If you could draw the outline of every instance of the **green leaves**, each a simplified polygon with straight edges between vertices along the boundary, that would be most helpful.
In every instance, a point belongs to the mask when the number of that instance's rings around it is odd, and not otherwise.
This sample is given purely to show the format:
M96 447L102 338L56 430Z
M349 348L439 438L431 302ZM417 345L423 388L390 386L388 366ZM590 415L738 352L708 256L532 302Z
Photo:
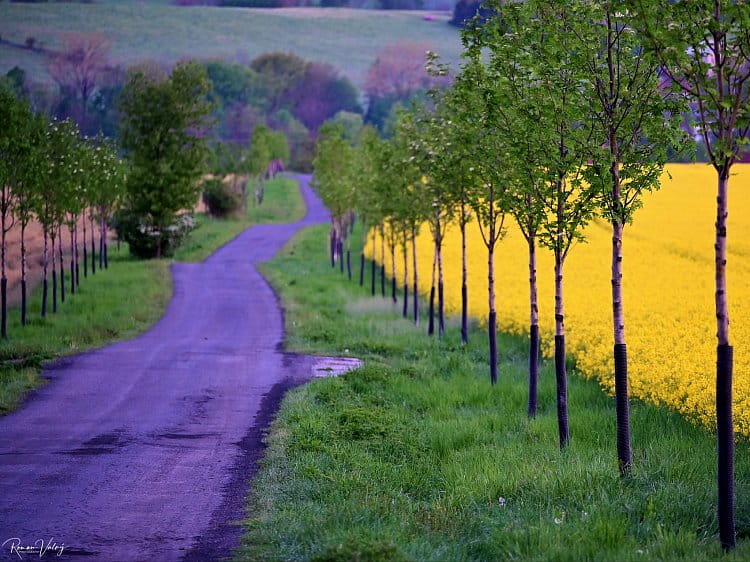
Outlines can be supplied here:
M693 0L689 1L659 0L652 1L628 0L626 4L632 15L632 21L645 40L646 45L658 60L673 83L690 97L697 120L697 132L702 136L712 163L720 174L726 173L744 150L750 124L750 14L746 2L723 0Z
M208 148L205 136L211 105L207 97L210 90L210 84L204 68L193 61L176 65L168 79L137 72L132 75L121 96L120 107L123 114L120 129L121 143L131 162L131 170L127 180L127 205L154 226L161 227L170 224L179 210L193 207L200 190L198 179L205 169Z
M342 219L347 212L355 207L354 192L356 181L354 174L354 152L350 143L345 139L343 127L339 124L326 124L321 128L316 148L316 155L313 161L314 173L314 185L323 200L336 220Z

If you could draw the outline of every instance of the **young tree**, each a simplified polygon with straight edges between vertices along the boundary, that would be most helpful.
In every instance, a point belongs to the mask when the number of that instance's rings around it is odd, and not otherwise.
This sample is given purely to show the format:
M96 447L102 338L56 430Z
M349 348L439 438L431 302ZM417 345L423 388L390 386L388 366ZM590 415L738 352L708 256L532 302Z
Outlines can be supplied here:
M26 230L33 217L39 200L45 164L44 159L46 135L46 118L42 115L33 115L29 121L25 135L28 135L28 152L22 164L22 180L16 186L15 192L16 198L16 215L20 228L21 272L21 323L24 327L27 323L27 299L28 295L27 278L27 259Z
M508 205L507 193L512 176L507 156L506 138L497 134L494 108L498 104L497 93L478 50L472 47L468 52L468 60L454 86L457 111L454 117L459 124L461 144L472 147L473 156L471 176L477 179L466 183L473 188L468 194L468 199L476 217L483 241L487 249L488 269L488 327L490 375L492 385L497 382L497 322L494 266L495 248L504 235L504 226Z
M91 138L86 138L81 150L81 166L84 171L82 178L81 192L83 197L83 208L81 214L81 221L83 237L82 243L83 253L83 265L84 277L88 277L88 259L89 255L88 246L89 238L91 245L91 273L95 275L94 214L94 202L97 198L98 176L101 172L98 158L100 149L98 145L101 141L102 136ZM86 227L90 225L90 229ZM90 236L86 235L90 232Z
M22 218L22 233L30 217L30 201L37 158L35 154L38 137L35 130L36 120L25 100L16 96L6 84L0 84L0 121L3 125L0 129L0 336L7 339L7 315L6 236L15 223L17 217ZM25 260L23 260L23 284L25 288ZM22 235L22 249L25 259L25 243ZM21 314L25 324L25 309ZM22 208L19 213L19 195Z
M523 107L518 108L525 121L533 126L534 153L545 155L540 167L544 171L543 180L536 183L533 196L543 209L539 226L539 243L554 252L555 268L555 361L559 439L561 448L567 446L569 439L563 286L564 263L574 241L583 240L582 231L596 211L596 189L582 181L582 168L591 153L595 126L588 118L588 103L582 92L588 76L576 49L577 41L575 30L580 15L569 0L531 1L506 7L517 11L511 20L496 19L488 26L473 27L465 36L475 42L471 46L475 57L480 57L481 47L488 47L491 57L502 58L503 42L496 41L497 35L484 32L494 26L514 25L510 32L518 35L519 44L524 45L518 65L532 75L536 87L528 91L529 97ZM487 112L493 120L503 102L502 96L483 96L492 102Z
M420 131L417 107L413 111L400 113L393 142L399 146L400 160L398 164L397 176L401 182L399 197L399 229L401 234L404 266L403 288L404 298L402 314L404 318L408 317L408 293L409 279L408 246L411 245L412 265L412 298L413 320L415 325L419 325L419 299L418 284L419 276L416 239L421 226L431 214L427 189L427 180L421 167L424 163L421 159L420 144L415 142L415 138Z
M403 274L403 299L402 314L404 318L408 317L409 294L409 273L408 250L409 242L412 242L414 279L419 278L416 259L416 247L413 241L420 224L426 217L424 191L420 188L424 185L421 180L422 174L412 153L410 143L414 131L412 114L402 111L398 117L395 134L389 143L390 151L388 175L391 187L387 200L387 205L390 210L389 218L391 238L401 245L404 269ZM393 273L393 290L396 283L395 258L392 265Z
M698 118L698 130L702 136L711 162L717 173L717 207L715 229L715 302L717 329L717 361L716 388L718 459L718 516L721 545L726 550L734 548L736 540L734 513L734 437L732 413L733 351L729 336L728 297L726 287L728 194L732 167L750 142L750 12L746 2L727 0L655 0L651 2L632 0L628 3L636 27L641 31L647 45L657 56L663 68L675 85L688 95L695 106Z
M68 185L65 209L66 213L65 222L69 230L70 252L70 293L75 294L79 286L80 282L79 256L77 234L79 217L84 207L84 170L86 155L84 142L79 138L74 146L72 176L72 180Z
M271 131L264 125L258 125L253 132L250 149L245 159L242 164L242 171L250 174L253 179L256 186L254 197L255 204L258 205L262 204L264 193L264 185L265 175L272 158L271 149L271 145L273 142L271 138Z
M52 258L52 313L57 312L57 287L58 283L56 270L57 262L55 243L57 239L62 256L61 243L62 233L61 226L64 219L66 204L65 199L69 183L74 180L73 170L77 163L75 159L75 148L79 141L78 128L71 120L54 121L48 125L46 132L46 140L44 144L44 160L47 164L40 177L39 196L35 201L35 214L42 226L44 234L43 267L44 273L42 303L42 317L46 316L48 291L47 272L50 249ZM60 278L61 300L63 299L64 278L62 257L60 259ZM51 244L48 248L48 239Z
M92 191L94 207L99 220L100 269L108 269L108 249L107 236L109 219L123 204L127 196L127 174L126 163L119 158L117 146L109 139L100 138L96 150L96 172L94 176L95 184Z
M661 174L670 149L679 147L683 106L679 98L661 84L659 63L655 56L645 50L628 19L622 0L603 0L593 3L577 0L571 3L579 13L579 25L575 26L576 46L588 75L583 91L595 129L593 138L595 150L584 172L585 179L598 190L600 211L612 226L612 247L611 270L614 347L617 454L620 471L623 476L630 476L632 461L631 453L624 304L622 286L623 264L623 234L625 225L632 222L635 211L640 207L642 194L659 188Z
M343 128L339 125L325 124L321 129L317 144L317 152L313 162L314 172L313 185L328 208L331 212L332 223L330 236L331 262L334 266L338 257L343 272L342 242L348 231L347 221L353 206L353 184L352 180L353 158L353 149L343 135Z
M423 199L429 207L424 213L432 235L435 254L434 262L437 271L438 303L438 330L441 337L444 332L444 273L442 253L442 246L447 226L455 213L454 187L456 178L453 174L455 161L455 148L451 146L447 136L448 119L442 114L442 107L431 112L423 107L417 110L416 118L409 121L407 125L410 129L410 148L412 156L422 175L420 185ZM430 308L433 309L434 289L434 277L430 295Z
M199 178L204 169L208 150L204 130L212 106L207 100L210 84L204 68L193 61L176 65L168 79L163 79L138 71L132 74L121 95L120 106L122 114L119 139L130 161L130 172L127 177L127 207L149 227L154 227L159 234L155 256L161 257L165 236L164 231L173 222L178 211L192 207L200 192Z
M497 6L497 11L504 25L489 25L472 31L482 33L484 42L494 44L488 62L488 70L495 85L498 102L492 106L494 123L498 135L514 140L506 145L507 166L514 171L507 193L509 210L526 241L528 249L529 291L529 387L527 412L530 417L536 417L538 401L539 325L536 258L537 252L537 234L545 211L537 195L545 178L545 155L548 149L537 136L537 123L532 112L526 111L537 87L535 78L526 60L528 44L524 35L517 32L523 28L524 9L518 4Z
M455 219L458 223L461 237L461 336L462 344L467 344L469 334L468 323L468 270L467 247L467 225L472 219L470 200L470 195L476 188L477 177L472 162L471 146L463 143L461 130L454 116L455 112L454 103L450 91L444 102L445 107L443 121L445 137L446 136L443 165L437 169L453 179L447 179L455 209Z
M478 187L471 184L478 181L475 173L473 149L470 138L464 138L465 131L456 115L462 110L454 89L434 89L429 91L434 108L431 116L428 120L431 144L427 152L431 159L430 172L448 191L446 202L451 208L451 219L458 222L461 235L461 340L463 344L468 344L468 277L466 228L471 219L470 202L470 194ZM451 74L450 67L441 61L436 53L428 51L426 68L429 74L438 82L446 80Z
M378 157L382 142L376 130L370 126L365 126L360 133L355 151L353 182L356 187L354 192L355 210L362 224L363 238L363 246L360 258L360 285L364 282L365 247L368 237L372 239L371 282L371 294L375 297L376 287L376 252L377 226L383 219L380 199L377 192L379 181L380 170L378 166Z

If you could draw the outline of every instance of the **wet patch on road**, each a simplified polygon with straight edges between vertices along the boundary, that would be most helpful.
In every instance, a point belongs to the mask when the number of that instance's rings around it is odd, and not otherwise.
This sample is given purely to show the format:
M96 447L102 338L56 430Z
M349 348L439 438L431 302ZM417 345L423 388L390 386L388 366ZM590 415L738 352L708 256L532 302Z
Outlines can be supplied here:
M127 437L123 430L116 430L111 432L101 434L84 442L82 446L62 453L75 456L83 456L109 454L116 453L132 441L132 438Z
M319 357L315 357L316 360L312 368L312 377L330 377L339 376L363 366L363 361L357 358L349 357L328 357L323 356Z

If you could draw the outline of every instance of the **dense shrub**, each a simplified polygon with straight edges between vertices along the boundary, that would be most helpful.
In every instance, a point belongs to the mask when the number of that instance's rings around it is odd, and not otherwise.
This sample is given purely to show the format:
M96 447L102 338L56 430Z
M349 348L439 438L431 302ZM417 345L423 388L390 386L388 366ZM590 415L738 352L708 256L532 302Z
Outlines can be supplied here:
M221 218L241 212L244 207L245 199L245 190L240 190L234 189L231 183L222 181L221 179L216 178L208 180L204 183L204 189L202 194L202 198L207 208L210 215Z
M191 214L184 214L177 216L174 223L161 230L151 225L146 224L141 217L130 211L120 211L115 217L114 224L118 238L128 243L130 251L136 257L146 259L156 257L161 242L161 257L169 257L173 255L176 248L185 240L188 234L197 226Z

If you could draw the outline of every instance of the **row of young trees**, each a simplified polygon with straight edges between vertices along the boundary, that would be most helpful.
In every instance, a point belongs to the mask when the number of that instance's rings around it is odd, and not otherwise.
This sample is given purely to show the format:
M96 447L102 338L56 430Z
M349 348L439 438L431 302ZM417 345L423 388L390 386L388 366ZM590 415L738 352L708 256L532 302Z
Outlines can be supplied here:
M412 244L413 314L418 323L416 248L414 241L420 224L428 224L434 244L433 279L429 305L432 310L437 276L438 334L444 333L442 243L447 223L457 221L462 233L462 340L467 342L466 223L476 221L488 253L488 329L491 382L497 381L496 309L493 271L495 249L502 240L507 219L515 220L528 243L530 336L528 416L536 415L539 342L536 255L538 245L554 253L555 364L560 447L569 443L565 338L564 267L569 252L593 217L603 217L612 227L612 294L617 457L624 478L632 473L624 306L622 290L624 230L641 204L641 194L656 189L669 152L688 145L685 123L688 115L697 115L693 130L702 136L718 178L716 237L717 396L719 521L721 544L726 549L734 547L733 438L731 406L732 349L729 343L726 286L727 193L731 168L747 145L750 122L750 13L742 3L713 0L694 2L619 0L530 0L492 3L494 16L485 23L476 21L463 32L466 58L451 88L433 94L430 104L401 114L393 139L384 142L371 130L364 129L355 147L348 146L339 127L322 128L315 165L316 183L333 216L331 259L343 258L343 242L355 215L380 236L381 264L388 246L394 272L397 246L402 246L404 262L404 317L407 313L408 285L407 246ZM428 61L434 74L445 75L448 70L434 56ZM384 269L381 265L381 290L385 296ZM364 260L361 256L360 285L364 280ZM371 292L375 293L375 269L373 263ZM392 279L392 298L396 299L396 280Z
M6 255L8 234L15 225L19 225L21 257L21 324L27 323L27 227L35 219L43 231L41 316L45 317L50 303L52 312L57 312L58 299L76 291L81 278L97 271L96 231L98 226L100 269L107 266L107 230L116 210L114 225L120 238L128 242L132 254L142 257L169 255L194 225L178 215L193 207L204 185L201 180L212 157L222 174L251 175L260 187L255 195L262 199L262 179L275 159L277 169L290 155L284 133L257 126L250 149L240 153L211 151L208 141L213 105L209 97L213 87L204 67L193 60L177 64L169 74L153 68L134 69L117 101L120 115L119 146L102 136L84 137L73 120L52 120L32 110L30 103L7 83L0 82L0 219L0 321L2 337L7 337L7 294ZM66 288L64 253L69 240L69 284Z
M121 200L125 178L125 169L112 143L102 137L83 138L73 121L49 121L43 116L32 112L27 101L18 97L8 88L0 87L0 163L0 330L3 338L7 338L7 289L6 262L7 236L15 224L19 226L21 258L21 325L27 324L27 277L28 271L26 237L29 224L35 219L42 227L44 241L42 259L43 283L41 316L46 317L50 298L49 275L51 265L51 309L54 314L58 307L58 267L59 271L59 296L61 303L66 299L65 270L65 236L69 241L69 293L74 294L80 284L81 264L84 277L96 272L98 260L99 269L108 267L107 237L108 219ZM79 229L83 232L79 243Z

